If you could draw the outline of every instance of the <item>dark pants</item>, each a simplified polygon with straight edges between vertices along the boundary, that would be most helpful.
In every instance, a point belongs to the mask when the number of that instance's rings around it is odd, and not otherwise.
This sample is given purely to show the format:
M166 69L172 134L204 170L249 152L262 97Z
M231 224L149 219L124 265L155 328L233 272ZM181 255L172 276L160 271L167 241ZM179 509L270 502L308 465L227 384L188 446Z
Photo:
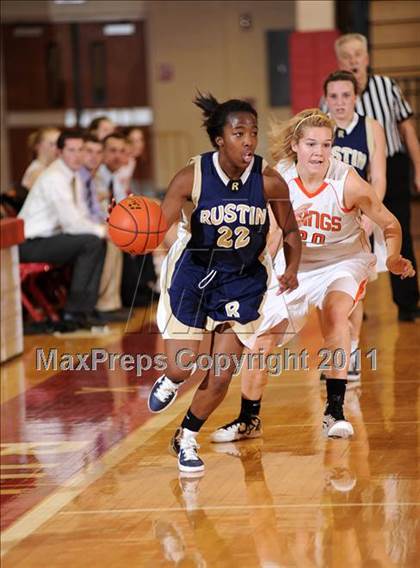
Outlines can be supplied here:
M416 263L411 235L410 224L410 166L408 156L401 153L388 158L387 161L387 188L384 200L384 204L395 216L401 224L402 232L402 247L401 252L402 256L410 260L417 271ZM402 280L397 276L390 274L393 298L394 303L401 309L410 311L416 309L419 298L419 293L417 275L413 278L409 278Z
M97 302L100 281L105 255L105 241L91 234L80 234L76 235L60 234L53 237L29 239L19 246L20 262L24 263L35 262L43 262L55 264L64 264L71 263L73 267L72 279L65 309L70 312L92 312Z
M121 297L123 305L128 307L135 306L143 306L150 303L152 296L150 285L154 284L156 280L156 275L153 262L153 256L151 253L139 256L132 256L124 252L123 263L123 271L121 287Z

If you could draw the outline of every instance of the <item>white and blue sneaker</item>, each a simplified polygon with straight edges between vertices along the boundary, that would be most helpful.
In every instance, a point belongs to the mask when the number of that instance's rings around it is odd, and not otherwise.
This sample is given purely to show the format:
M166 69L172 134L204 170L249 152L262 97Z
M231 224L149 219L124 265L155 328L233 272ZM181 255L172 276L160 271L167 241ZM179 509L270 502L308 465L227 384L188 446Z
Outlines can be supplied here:
M185 381L179 382L174 382L165 375L162 375L154 384L150 392L148 400L148 407L151 412L158 413L169 407L175 400L179 388L183 383Z
M178 427L171 439L169 449L172 454L178 457L178 467L180 472L189 473L203 472L205 468L204 463L198 455L197 451L200 447L194 436L185 436L182 427Z
M180 442L180 449L178 455L178 469L182 472L188 472L188 473L204 471L205 467L203 462L198 454L199 445L195 437L191 436L186 437L182 435Z
M171 454L177 457L179 453L180 449L180 442L182 437L183 431L182 427L178 427L175 432L172 438L171 439L169 446L169 450Z

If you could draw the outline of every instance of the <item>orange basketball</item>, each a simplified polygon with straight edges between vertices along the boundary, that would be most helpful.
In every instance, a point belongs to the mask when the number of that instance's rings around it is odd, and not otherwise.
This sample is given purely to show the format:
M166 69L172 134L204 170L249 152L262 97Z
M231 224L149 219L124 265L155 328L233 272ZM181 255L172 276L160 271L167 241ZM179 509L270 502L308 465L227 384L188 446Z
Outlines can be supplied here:
M141 196L131 196L119 202L113 209L108 220L110 238L114 244L124 251L134 255L140 255L145 254L157 248L162 241L167 230L167 224L161 208L159 204L152 200Z

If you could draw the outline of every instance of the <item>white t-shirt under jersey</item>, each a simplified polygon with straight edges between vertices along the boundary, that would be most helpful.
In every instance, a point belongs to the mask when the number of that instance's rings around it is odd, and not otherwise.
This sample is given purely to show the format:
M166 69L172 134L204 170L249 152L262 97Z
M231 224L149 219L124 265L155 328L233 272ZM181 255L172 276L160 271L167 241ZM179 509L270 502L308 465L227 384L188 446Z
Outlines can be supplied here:
M308 270L332 263L333 260L341 260L346 257L355 255L361 252L370 252L370 248L360 224L360 210L356 208L346 209L344 201L344 187L346 179L351 167L331 157L329 167L324 180L318 189L310 194L305 188L297 172L296 165L285 161L280 162L274 167L284 178L289 188L291 202L294 211L301 206L311 204L308 210L309 216L300 227L300 231L303 245L301 262L299 270Z

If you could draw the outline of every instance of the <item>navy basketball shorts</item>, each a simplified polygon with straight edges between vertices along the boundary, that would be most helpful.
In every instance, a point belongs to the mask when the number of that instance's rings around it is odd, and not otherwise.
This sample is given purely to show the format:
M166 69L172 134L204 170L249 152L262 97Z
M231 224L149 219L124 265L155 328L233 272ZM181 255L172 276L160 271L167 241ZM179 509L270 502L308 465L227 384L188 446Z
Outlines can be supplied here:
M220 269L203 266L195 261L187 248L176 252L176 246L171 249L163 264L161 275L161 293L158 309L157 320L159 329L164 339L202 340L204 332L212 331L220 324L230 322L233 331L238 334L253 335L258 327L258 322L261 316L260 308L265 296L269 279L272 271L271 262L268 256L257 262L251 267L240 272L226 272Z

